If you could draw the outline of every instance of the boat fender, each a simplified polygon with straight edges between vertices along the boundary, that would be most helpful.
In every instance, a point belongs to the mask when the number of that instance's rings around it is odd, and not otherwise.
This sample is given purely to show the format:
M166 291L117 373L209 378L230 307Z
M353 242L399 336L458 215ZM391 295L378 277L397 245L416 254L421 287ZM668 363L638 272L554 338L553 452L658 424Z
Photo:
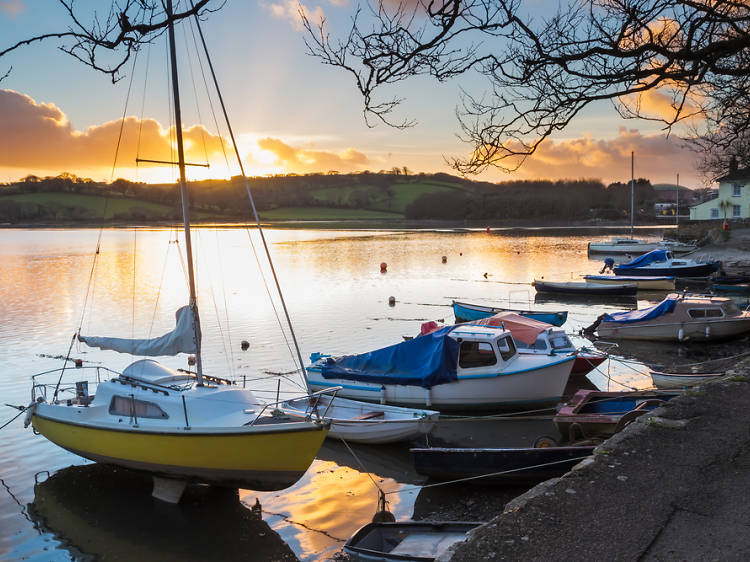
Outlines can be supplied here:
M24 428L26 428L31 424L31 420L33 415L36 411L38 403L44 401L43 397L39 396L37 400L30 403L26 408L26 415L24 419Z
M432 406L431 397L431 389L429 388L425 388L425 405L428 407Z
M706 325L705 330L705 336L708 340L710 338L711 334L711 329L710 325Z
M681 327L680 328L678 331L678 341L682 342L685 338L684 329L685 328Z
M382 404L386 404L386 389L385 385L381 385L381 389L380 402Z

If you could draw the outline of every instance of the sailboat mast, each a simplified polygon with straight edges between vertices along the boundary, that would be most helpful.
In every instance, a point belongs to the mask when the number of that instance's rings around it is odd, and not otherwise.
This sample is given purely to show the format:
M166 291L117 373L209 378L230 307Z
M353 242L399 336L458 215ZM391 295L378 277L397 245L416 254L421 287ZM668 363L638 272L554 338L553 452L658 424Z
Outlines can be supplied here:
M190 297L190 306L193 312L194 326L194 335L196 346L196 358L197 380L198 385L202 384L202 371L200 327L198 313L192 253L189 207L189 197L186 185L185 163L181 116L181 112L175 42L174 25L170 20L168 28L168 34L173 95L180 181L180 190L185 236ZM171 19L172 15L172 0L166 0L166 7L167 17Z
M634 233L634 152L631 152L631 217L630 238L633 239Z
M679 191L680 187L679 182L679 173L677 173L676 195L676 209L675 213L676 221L676 226L679 226Z

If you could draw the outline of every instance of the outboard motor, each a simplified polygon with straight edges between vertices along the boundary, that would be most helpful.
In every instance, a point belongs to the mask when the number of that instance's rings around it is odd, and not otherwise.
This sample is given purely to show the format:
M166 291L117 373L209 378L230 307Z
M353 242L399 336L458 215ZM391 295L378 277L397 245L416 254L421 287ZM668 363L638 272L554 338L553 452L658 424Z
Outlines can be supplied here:
M615 264L614 259L610 257L606 257L604 261L604 265L602 269L602 270L598 273L603 274L608 270L612 273Z

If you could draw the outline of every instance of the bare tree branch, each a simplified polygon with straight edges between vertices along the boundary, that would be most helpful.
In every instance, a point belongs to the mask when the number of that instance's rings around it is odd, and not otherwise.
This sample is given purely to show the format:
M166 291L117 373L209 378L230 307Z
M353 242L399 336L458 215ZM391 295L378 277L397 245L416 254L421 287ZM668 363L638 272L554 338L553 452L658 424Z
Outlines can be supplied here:
M586 107L603 100L610 100L622 117L660 121L668 133L678 124L686 124L715 147L730 148L733 136L750 130L750 4L744 0L568 0L556 14L535 20L525 10L522 0L403 0L395 5L384 0L372 0L369 11L357 8L349 31L342 40L331 39L325 20L314 26L306 19L308 53L351 73L364 100L364 112L386 123L407 126L412 122L392 119L402 99L379 100L378 93L414 76L428 75L442 82L472 72L485 77L486 88L480 94L463 93L458 115L462 139L470 145L471 155L451 162L461 173L478 173L492 166L508 171L515 170L546 138L568 126Z

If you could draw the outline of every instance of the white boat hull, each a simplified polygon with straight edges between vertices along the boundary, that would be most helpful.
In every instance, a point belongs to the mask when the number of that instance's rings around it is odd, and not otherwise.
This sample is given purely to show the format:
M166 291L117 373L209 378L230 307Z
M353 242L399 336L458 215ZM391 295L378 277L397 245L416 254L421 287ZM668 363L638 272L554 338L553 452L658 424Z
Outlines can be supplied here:
M686 374L664 373L652 371L650 374L655 387L661 389L680 389L690 387L717 379L725 375L722 373L698 374Z
M598 337L607 338L633 340L672 341L711 341L736 336L750 331L750 318L745 318L723 320L664 323L657 323L651 324L636 322L629 324L602 322L597 329Z
M575 356L552 359L548 356L521 355L502 373L457 376L459 380L426 388L414 385L380 384L334 378L323 378L319 368L313 367L308 368L308 381L312 390L316 391L335 386L343 387L337 394L351 399L410 407L426 407L444 411L476 410L501 408L538 407L555 404L560 401L574 362Z
M673 291L675 288L675 278L671 277L655 277L653 278L632 276L608 276L588 275L584 277L587 281L602 284L620 284L625 283L632 284L636 284L639 290L662 290Z
M432 410L416 409L377 404L324 395L316 397L317 401L316 409L318 414L331 424L328 437L346 441L368 444L384 444L412 440L431 431L439 416L439 412ZM308 397L285 401L280 407L289 415L304 417L311 412L311 404Z

